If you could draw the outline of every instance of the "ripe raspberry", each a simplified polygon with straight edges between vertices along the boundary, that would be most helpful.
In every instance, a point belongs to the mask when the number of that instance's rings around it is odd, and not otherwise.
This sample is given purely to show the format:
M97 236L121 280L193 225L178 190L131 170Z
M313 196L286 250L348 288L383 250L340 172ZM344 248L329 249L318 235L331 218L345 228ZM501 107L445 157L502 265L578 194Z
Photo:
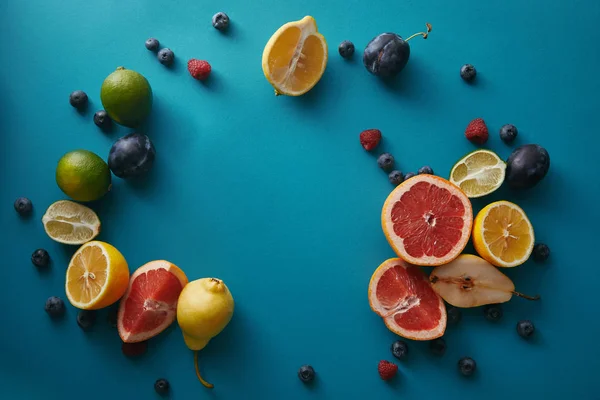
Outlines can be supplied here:
M188 71L192 77L198 80L204 80L208 78L211 72L211 66L207 61L194 59L190 59L188 62Z
M388 361L383 360L379 362L378 369L379 374L382 380L388 380L394 377L396 374L398 370L398 366Z
M483 119L478 118L471 121L467 127L465 131L465 135L468 140L475 144L482 145L486 143L489 136L488 129Z
M375 149L378 145L382 137L380 130L376 129L369 129L360 133L360 142L364 149L368 151Z

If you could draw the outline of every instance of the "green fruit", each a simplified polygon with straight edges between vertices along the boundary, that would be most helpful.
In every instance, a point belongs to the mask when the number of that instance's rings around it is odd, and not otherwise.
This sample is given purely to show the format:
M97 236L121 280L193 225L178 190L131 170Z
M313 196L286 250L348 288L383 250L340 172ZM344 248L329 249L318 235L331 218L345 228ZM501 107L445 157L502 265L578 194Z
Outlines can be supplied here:
M66 154L59 160L56 171L56 181L60 189L68 196L77 201L85 202L97 200L109 191L111 186L111 175L108 166L104 160L97 155L87 150L76 150Z
M110 74L104 81L101 88L101 100L104 108L112 120L120 124L129 127L136 127L141 124L151 111L153 99L151 86L144 76L132 70L128 70L123 67L118 67L116 71Z

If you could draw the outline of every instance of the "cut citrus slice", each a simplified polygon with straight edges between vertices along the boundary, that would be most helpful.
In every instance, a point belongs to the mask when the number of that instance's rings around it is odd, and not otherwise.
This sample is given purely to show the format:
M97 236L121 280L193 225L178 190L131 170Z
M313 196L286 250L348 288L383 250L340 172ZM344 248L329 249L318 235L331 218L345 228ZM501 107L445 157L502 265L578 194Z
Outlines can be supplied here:
M472 224L472 207L468 198L458 187L442 178L426 174L421 174L405 181L393 190L386 200L382 210L382 227L388 241L399 257L412 264L427 266L435 266L445 264L456 258L466 246L470 236Z
M79 309L93 310L106 307L116 302L126 291L129 278L129 271L127 263L122 254L110 244L98 241L92 241L82 246L73 256L69 264L66 274L66 282L65 286L66 294L71 304Z
M328 57L327 44L324 37L318 32L316 22L313 17L307 16L300 20L286 23L274 33L264 48L262 59L263 71L267 79L275 89L277 94L282 94L292 96L298 96L307 92L315 86L322 76L326 68Z
M383 318L386 325L391 331L403 337L415 340L431 340L442 336L445 332L447 317L445 306L440 296L433 290L425 273L418 267L410 265L400 259L396 258L388 260L381 264L373 274L370 281L368 294L370 306L373 311Z
M167 261L159 260L150 262L137 269L130 278L128 288L119 305L118 320L117 324L119 334L122 340L127 343L141 342L157 335L169 326L176 319L177 304L179 296L184 286L188 283L188 279L181 269Z
M465 156L455 164L451 171L449 180L461 188L469 198L476 198L484 196L493 192L501 186L504 180L506 165L495 152L487 150L479 149L470 153Z
M524 211L516 204L506 201L499 201L488 205L479 212L475 219L473 230L473 244L480 256L492 264L501 267L514 267L522 264L528 259L532 252L534 244L534 230Z
M66 200L61 200L50 205L42 219L45 231L51 239L64 244L70 244L75 245L85 243L95 238L100 233L101 223L96 213L89 208L80 204Z

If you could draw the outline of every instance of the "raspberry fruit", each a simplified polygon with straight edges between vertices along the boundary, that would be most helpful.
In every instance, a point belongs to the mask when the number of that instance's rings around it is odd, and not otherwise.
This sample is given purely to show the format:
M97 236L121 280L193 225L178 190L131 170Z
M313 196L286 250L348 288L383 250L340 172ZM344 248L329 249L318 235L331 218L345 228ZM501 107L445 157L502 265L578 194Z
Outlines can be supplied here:
M211 72L211 66L207 61L194 59L190 59L188 62L188 70L191 76L198 80L206 80L209 76Z
M362 146L365 150L370 151L376 148L381 140L382 136L380 130L376 129L369 129L360 133L360 142Z
M398 370L398 366L388 361L383 360L379 362L378 369L379 374L382 380L388 380L394 377L396 374Z
M465 135L468 140L475 144L482 145L486 143L489 136L488 129L483 119L478 118L471 121L467 127L465 131Z

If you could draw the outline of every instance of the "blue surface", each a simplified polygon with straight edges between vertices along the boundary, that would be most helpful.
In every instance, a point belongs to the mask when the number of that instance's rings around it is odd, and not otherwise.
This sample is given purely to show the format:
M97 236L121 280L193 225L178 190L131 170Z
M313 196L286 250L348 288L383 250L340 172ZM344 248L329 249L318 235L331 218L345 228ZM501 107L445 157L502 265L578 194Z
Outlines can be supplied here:
M598 21L600 2L594 1L371 1L239 2L131 0L81 1L6 0L1 3L0 147L0 199L3 311L0 333L0 381L3 399L153 399L155 378L170 379L173 399L336 399L461 398L598 399L596 375L600 368L596 345L600 329L596 309L599 272L597 258L599 179L597 120L600 64ZM392 359L389 347L396 338L369 308L366 288L374 268L393 255L380 229L380 208L391 187L373 158L358 145L358 133L365 128L379 127L385 136L384 149L393 152L405 173L426 164L445 177L456 159L474 148L463 137L464 126L475 117L484 117L492 133L488 146L505 158L512 150L498 139L500 125L513 122L519 129L519 144L535 142L547 147L553 161L548 177L535 189L516 194L505 189L474 203L475 210L500 197L519 203L530 216L538 238L552 247L551 261L544 265L530 263L507 272L522 292L543 295L540 302L512 299L500 323L487 323L480 309L466 310L461 324L447 330L448 351L441 359L429 355L426 343L410 343L410 359L400 364L401 375L392 383L381 382L376 370L379 359ZM115 179L112 192L93 206L103 221L102 239L115 245L126 257L132 270L152 259L167 259L179 265L191 279L215 275L225 280L237 301L233 322L200 354L204 376L217 386L210 392L195 379L192 357L176 325L150 342L147 354L137 361L123 357L117 332L106 324L103 311L93 332L83 333L75 323L76 310L70 307L64 322L52 323L42 309L48 295L64 296L64 270L75 249L54 243L45 235L40 219L49 203L65 198L54 182L54 168L61 154L82 147L106 157L113 141L131 130L122 127L103 135L92 123L93 112L101 107L99 93L102 80L120 64L146 75L154 91L154 109L145 131L158 149L154 171L139 183ZM283 23L313 14L330 45L329 67L318 86L302 98L275 97L261 70L261 52L270 35ZM386 85L366 72L359 57L371 37L388 30L405 36L423 28L426 21L434 25L429 40L413 40L410 64L393 84ZM175 67L165 69L143 45L151 35L176 52ZM214 73L205 86L189 77L185 62L191 57L210 60ZM28 261L33 249L48 248L53 261L49 273L40 273ZM84 89L92 101L87 113L79 114L67 104L70 91ZM36 209L32 218L21 220L11 206L17 196L30 196ZM526 343L514 332L517 319L531 318L538 328L535 339ZM460 378L455 364L465 354L477 359L478 371L472 379ZM211 27L211 14L222 10L230 14L233 30L224 36ZM306 388L295 376L298 366L311 363L319 376L314 386ZM467 85L459 78L459 67L467 61L478 67L477 84ZM344 61L336 52L341 40L353 40L358 50L353 61Z

